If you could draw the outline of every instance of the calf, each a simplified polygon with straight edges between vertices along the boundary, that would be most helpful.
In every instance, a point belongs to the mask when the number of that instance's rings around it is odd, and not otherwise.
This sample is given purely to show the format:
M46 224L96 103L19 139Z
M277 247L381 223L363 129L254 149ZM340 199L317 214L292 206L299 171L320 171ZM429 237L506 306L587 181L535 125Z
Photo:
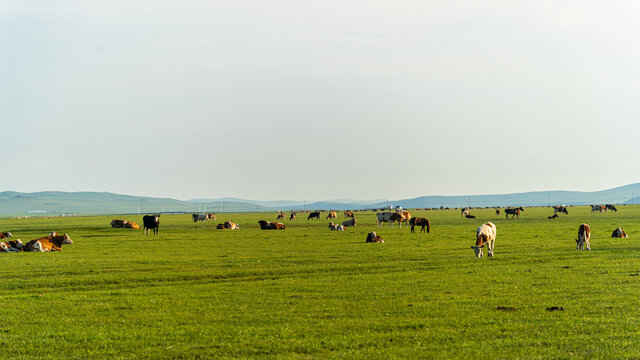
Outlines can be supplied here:
M621 228L618 228L614 230L611 236L613 238L627 238L628 236L625 231Z
M143 218L143 225L144 227L143 232L146 236L147 235L149 234L149 230L153 230L153 234L157 235L159 231L159 214L155 214L157 215L145 215Z
M494 248L497 230L495 224L489 222L484 224L477 228L476 235L476 245L471 247L474 251L477 258L482 258L484 245L487 244L488 248L488 256L493 258L494 252Z
M411 226L411 233L415 232L414 228L416 225L421 226L421 228L420 232L424 232L426 226L426 232L429 233L430 231L430 223L428 219L419 217L415 217L415 218L410 219L409 223Z
M57 232L56 235L51 235L44 237L32 240L23 245L23 251L32 252L62 251L62 245L67 244L72 244L73 242L67 234L61 235L57 235Z
M577 250L581 250L584 251L584 247L586 243L586 246L587 250L591 251L590 246L590 228L588 224L584 223L579 226L578 237L579 238L575 240L577 244Z
M342 225L345 227L353 226L357 226L357 219L355 218L350 219L345 221L343 221Z
M548 219L554 219L558 218L558 214L555 214L551 216L548 216Z
M372 232L368 234L366 238L366 243L384 243L384 240L374 232Z
M464 216L467 218L475 219L476 217L476 216L468 214Z

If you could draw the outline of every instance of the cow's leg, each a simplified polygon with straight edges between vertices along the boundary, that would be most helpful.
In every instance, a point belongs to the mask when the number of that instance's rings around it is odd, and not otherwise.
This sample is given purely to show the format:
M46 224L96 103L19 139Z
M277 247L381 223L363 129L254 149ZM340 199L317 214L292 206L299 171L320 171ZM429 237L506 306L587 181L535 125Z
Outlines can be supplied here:
M584 241L586 242L586 247L588 251L591 251L590 246L590 240L588 238Z
M488 255L489 257L493 257L494 251L494 247L495 239L488 242Z

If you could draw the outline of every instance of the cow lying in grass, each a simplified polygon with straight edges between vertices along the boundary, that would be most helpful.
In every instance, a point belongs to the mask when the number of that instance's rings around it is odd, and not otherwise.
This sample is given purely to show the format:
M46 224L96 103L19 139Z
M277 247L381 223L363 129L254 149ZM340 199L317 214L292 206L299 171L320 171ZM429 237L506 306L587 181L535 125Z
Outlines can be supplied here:
M548 219L554 219L558 218L558 214L555 214L551 216L548 216Z
M0 239L4 239L9 238L13 236L10 232L2 232L4 233L0 233Z
M22 251L24 245L20 239L15 240L0 242L0 252L17 252Z
M489 222L484 224L477 228L476 245L470 247L474 250L476 257L481 258L483 257L483 249L485 244L487 244L488 250L488 256L493 257L494 253L494 247L496 235L496 227L494 223Z
M346 227L353 226L357 226L357 219L355 218L350 219L345 221L343 221L342 226Z
M374 232L372 232L368 234L366 239L366 243L384 243L384 240Z
M260 224L260 228L263 230L276 229L285 229L285 225L281 223L275 222L276 223L263 220L261 220L257 222Z
M123 228L136 229L140 229L139 225L133 222L130 222L126 220L113 219L111 223L112 228Z
M73 242L67 234L59 235L55 232L53 232L48 236L32 240L23 245L23 251L32 252L62 251L62 245L67 244L72 244Z
M336 224L332 222L329 223L329 228L330 230L343 231L345 230L345 227L342 225Z
M611 236L613 238L627 238L628 236L625 231L621 228L618 228L614 230Z
M217 225L216 229L220 229L235 230L239 229L239 224L233 222L227 221L223 223Z

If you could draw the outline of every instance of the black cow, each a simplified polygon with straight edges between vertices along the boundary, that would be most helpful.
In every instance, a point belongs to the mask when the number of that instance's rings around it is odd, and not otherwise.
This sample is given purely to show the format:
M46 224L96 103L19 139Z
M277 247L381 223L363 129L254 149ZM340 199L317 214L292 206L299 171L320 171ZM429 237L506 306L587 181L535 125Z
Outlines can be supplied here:
M155 214L157 215L145 215L143 218L143 224L144 228L143 233L146 235L148 235L151 228L156 236L158 234L159 224L159 214Z
M320 219L320 212L318 211L314 211L316 212L311 212L308 217L308 220L316 218L314 219Z
M508 220L508 215L512 215L512 219L515 217L519 218L521 210L522 211L524 211L525 210L521 207L517 208L510 208L504 209L505 215L506 213L506 217Z
M605 209L613 211L617 213L618 210L617 209L614 205L610 204L606 204L605 207Z

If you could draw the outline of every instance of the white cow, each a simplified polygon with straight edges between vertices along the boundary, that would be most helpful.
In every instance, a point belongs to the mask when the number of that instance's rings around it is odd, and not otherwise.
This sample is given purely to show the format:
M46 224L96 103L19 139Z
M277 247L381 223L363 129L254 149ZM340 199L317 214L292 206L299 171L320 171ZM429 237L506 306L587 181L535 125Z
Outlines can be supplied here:
M377 224L379 227L384 222L390 222L390 219L393 213L391 212L381 212L383 213L378 213L376 214Z
M474 250L476 257L481 258L483 257L483 248L486 243L488 247L488 256L493 257L494 251L494 247L496 235L496 227L494 223L489 222L484 224L477 228L476 246L470 246Z

